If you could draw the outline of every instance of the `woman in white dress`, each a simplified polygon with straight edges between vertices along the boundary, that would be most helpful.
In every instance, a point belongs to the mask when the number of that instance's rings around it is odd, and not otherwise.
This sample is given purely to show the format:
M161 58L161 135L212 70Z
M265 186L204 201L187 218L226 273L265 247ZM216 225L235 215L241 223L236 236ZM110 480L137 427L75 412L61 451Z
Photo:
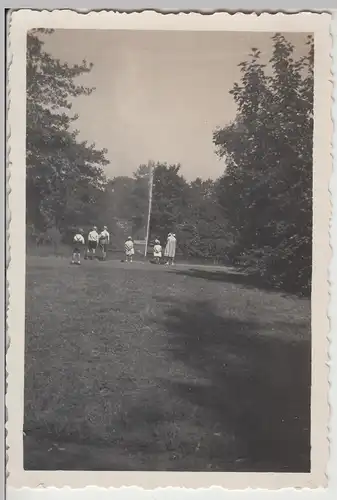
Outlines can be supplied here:
M175 234L169 233L167 240L167 244L166 245L164 254L167 259L166 265L173 265L174 263L175 256L176 250L176 239Z

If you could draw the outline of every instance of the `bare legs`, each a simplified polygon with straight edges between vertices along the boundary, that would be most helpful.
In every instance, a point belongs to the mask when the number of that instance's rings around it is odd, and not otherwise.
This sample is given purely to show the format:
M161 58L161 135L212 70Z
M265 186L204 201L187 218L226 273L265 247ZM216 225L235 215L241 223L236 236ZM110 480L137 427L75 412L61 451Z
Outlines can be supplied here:
M76 264L79 265L80 263L80 253L76 251L74 251L72 257L72 264Z

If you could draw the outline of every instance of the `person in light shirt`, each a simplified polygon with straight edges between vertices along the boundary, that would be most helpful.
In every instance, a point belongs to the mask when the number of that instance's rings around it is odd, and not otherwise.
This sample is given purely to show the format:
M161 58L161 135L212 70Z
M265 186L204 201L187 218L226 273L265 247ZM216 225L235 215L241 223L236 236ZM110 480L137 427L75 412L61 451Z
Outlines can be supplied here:
M94 256L95 256L97 247L98 247L99 237L96 226L93 226L92 230L89 232L88 237L88 255L91 260Z
M79 229L77 233L75 235L73 239L73 247L72 262L70 263L80 265L81 251L81 247L85 246L85 241L83 235L83 230Z
M107 226L104 226L103 230L100 234L99 237L99 241L102 253L102 257L104 261L106 259L107 251L107 247L110 241L110 234L109 234Z
M134 244L131 236L130 235L125 243L125 250L126 262L132 263L134 253Z

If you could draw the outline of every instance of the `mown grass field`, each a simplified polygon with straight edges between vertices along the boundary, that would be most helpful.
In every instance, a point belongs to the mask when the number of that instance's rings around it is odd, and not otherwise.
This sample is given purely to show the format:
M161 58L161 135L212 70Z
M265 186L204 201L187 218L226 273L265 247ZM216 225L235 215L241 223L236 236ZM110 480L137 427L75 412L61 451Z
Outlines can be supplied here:
M255 288L239 275L204 267L177 266L171 269L144 263L125 264L117 261L97 262L86 261L79 267L69 265L69 260L62 257L27 257L24 459L26 469L267 471L306 472L310 467L310 304L308 300Z

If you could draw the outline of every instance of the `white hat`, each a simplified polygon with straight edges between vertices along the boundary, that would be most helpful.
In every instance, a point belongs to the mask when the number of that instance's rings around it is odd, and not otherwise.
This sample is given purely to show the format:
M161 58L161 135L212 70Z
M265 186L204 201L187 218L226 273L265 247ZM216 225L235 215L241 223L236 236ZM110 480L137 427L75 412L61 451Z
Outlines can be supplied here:
M157 238L155 241L156 244L159 244L160 242Z
M103 229L106 230L107 230L107 226L104 226Z
M132 237L130 236L126 239L131 240L132 240Z

